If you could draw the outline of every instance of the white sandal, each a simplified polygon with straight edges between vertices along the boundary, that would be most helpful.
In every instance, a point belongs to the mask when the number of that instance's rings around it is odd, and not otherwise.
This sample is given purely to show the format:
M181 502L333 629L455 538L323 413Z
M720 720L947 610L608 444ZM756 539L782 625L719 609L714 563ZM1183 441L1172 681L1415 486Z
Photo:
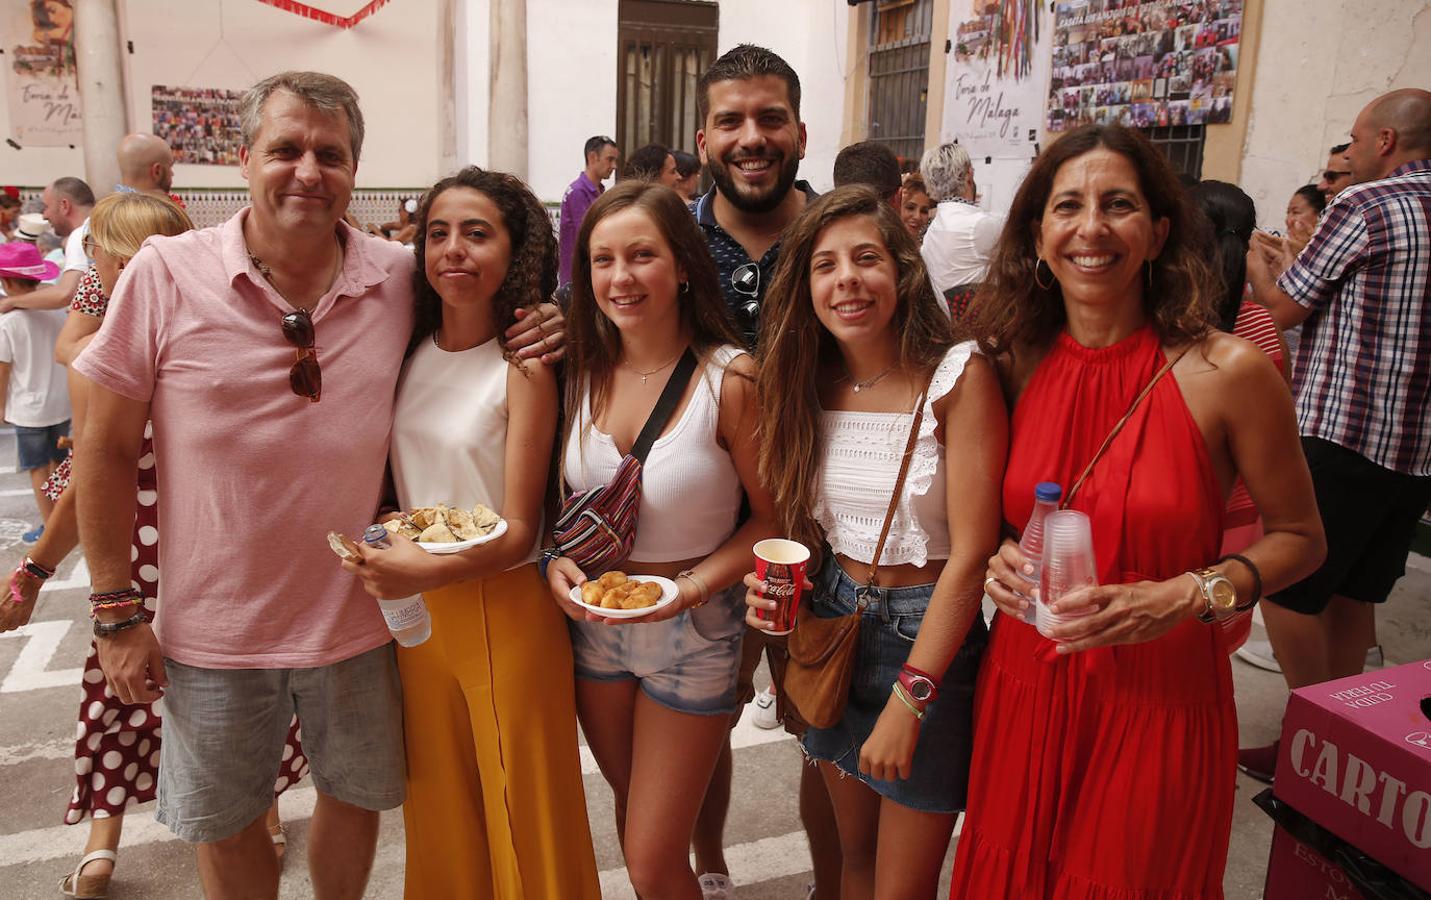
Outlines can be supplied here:
M63 895L84 900L101 900L106 897L112 874L89 876L80 874L87 864L103 859L117 864L117 852L109 849L100 849L89 853L82 857L73 873L62 878L59 889Z
M284 858L286 854L286 827L281 823L276 826L272 826L268 829L275 852L281 862Z

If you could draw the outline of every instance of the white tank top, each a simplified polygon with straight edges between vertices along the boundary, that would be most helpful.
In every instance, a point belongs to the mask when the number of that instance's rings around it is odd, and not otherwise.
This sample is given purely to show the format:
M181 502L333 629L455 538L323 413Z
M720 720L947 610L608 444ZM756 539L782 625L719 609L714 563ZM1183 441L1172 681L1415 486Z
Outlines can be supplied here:
M726 366L744 351L729 344L715 349L693 376L699 382L675 426L654 442L643 467L641 501L632 559L643 562L666 562L704 557L719 547L734 532L744 491L730 454L717 443L720 394ZM600 431L591 421L590 390L586 390L579 415L572 422L562 466L568 490L578 491L605 484L613 477L623 457L611 436Z
M476 347L447 353L429 339L424 339L405 365L397 390L390 459L399 504L406 510L439 503L470 508L480 502L501 513L505 497L505 457L508 419L507 378L510 369L496 337ZM536 560L540 544L540 527L532 548L519 566Z
M912 413L822 411L821 420L824 449L812 511L833 551L866 564L872 561L912 425ZM903 490L879 564L924 566L929 560L948 559L950 550L944 447L934 437L938 423L932 406L953 388L977 345L971 340L952 347L936 369L925 403L924 412Z

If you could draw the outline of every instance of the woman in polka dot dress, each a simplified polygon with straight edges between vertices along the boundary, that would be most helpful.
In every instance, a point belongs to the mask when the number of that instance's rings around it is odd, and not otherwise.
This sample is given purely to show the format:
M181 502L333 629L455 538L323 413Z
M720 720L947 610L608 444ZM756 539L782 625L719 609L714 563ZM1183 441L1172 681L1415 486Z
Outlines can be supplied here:
M60 882L63 894L79 897L104 897L115 864L125 808L154 799L162 724L162 701L131 705L120 703L104 680L93 641L81 676L83 693L76 731L75 767L76 785L63 821L73 825L92 815L90 835L80 865ZM98 329L107 307L107 296L122 269L146 237L155 234L175 235L192 227L186 215L171 203L145 194L123 193L109 196L94 208L87 251L96 263L82 279L57 346L57 356L67 365ZM137 478L137 504L131 578L146 599L146 611L152 620L158 589L157 547L158 541L157 482L151 426L147 424ZM78 542L73 491L67 491L71 466L67 457L44 488L56 505L40 541L34 547L29 558L52 570ZM296 716L290 727L282 765L276 777L275 796L307 775ZM27 620L39 589L40 583L19 568L10 578ZM79 435L85 407L85 383L71 372L74 432ZM277 851L281 856L285 840L275 800L267 818Z

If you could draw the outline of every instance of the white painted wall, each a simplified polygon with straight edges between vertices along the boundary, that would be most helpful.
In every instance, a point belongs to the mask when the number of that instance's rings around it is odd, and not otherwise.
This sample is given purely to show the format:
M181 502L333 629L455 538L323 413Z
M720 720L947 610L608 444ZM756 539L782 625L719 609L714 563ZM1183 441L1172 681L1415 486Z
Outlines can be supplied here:
M349 82L359 94L366 125L366 137L357 177L358 187L403 187L427 185L436 179L440 153L439 107L436 88L438 0L400 0L385 7L352 29L344 31L261 3L182 0L121 0L121 41L133 41L135 52L122 54L130 128L147 131L151 126L150 92L152 85L243 89L263 77L287 69L309 69L331 73ZM175 183L177 187L236 187L245 185L236 167L184 165L177 167Z
M586 140L596 134L611 135L616 131L618 0L527 0L528 24L529 182L539 199L559 202L567 186L584 168L583 148ZM623 147L623 153L636 149Z
M846 79L853 66L863 65L863 60L847 60L847 34L852 8L840 0L721 0L718 51L723 52L741 43L752 43L769 48L787 61L798 73L802 91L801 116L807 127L807 149L799 174L821 193L833 187L831 173L840 145Z
M444 175L437 79L440 0L398 0L347 32L260 3L207 0L118 0L121 46L132 40L135 51L121 53L130 129L149 130L151 85L244 89L258 79L287 68L319 69L345 78L358 90L368 128L358 175L359 188L426 186ZM529 181L540 198L555 202L582 167L582 145L590 135L616 131L618 0L528 0ZM742 42L761 43L783 56L800 74L809 143L800 174L821 191L831 187L830 171L839 146L847 61L845 48L850 7L835 0L721 0L718 48L721 53ZM453 41L456 159L459 164L486 164L488 153L490 0L453 0L455 13ZM2 146L6 182L41 185L62 174L83 174L81 152L64 148L14 150ZM176 172L177 187L244 187L237 168L183 165ZM4 104L0 103L0 130L6 126Z
M1377 95L1399 87L1431 88L1431 4L1426 0L1365 0L1351 5L1336 0L1264 0L1263 20L1247 137L1244 148L1241 184L1257 204L1260 225L1282 229L1286 204L1292 193L1325 165L1329 146L1347 141L1347 133L1358 112Z

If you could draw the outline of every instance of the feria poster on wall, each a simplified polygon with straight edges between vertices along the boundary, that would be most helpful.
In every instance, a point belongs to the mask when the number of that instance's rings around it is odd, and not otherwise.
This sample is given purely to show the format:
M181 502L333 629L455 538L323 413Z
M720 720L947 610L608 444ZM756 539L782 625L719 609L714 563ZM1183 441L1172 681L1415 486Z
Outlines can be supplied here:
M944 142L957 142L968 150L975 164L975 177L982 206L999 212L1006 208L1037 150L1038 132L1042 121L1051 52L1050 17L1047 6L1037 0L955 0L950 17L950 51L946 68L945 101L941 137Z
M1056 4L1054 15L1052 69L1049 83L1047 128L1055 132L1083 124L1120 124L1139 128L1227 123L1231 117L1233 87L1235 82L1243 0L1208 0L1142 3L1119 0L1065 0Z
M76 73L73 28L74 13L71 0L24 0L0 5L0 44L10 57L6 71L10 139L22 145L39 146L64 146L82 142L82 121Z

